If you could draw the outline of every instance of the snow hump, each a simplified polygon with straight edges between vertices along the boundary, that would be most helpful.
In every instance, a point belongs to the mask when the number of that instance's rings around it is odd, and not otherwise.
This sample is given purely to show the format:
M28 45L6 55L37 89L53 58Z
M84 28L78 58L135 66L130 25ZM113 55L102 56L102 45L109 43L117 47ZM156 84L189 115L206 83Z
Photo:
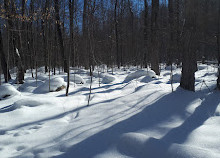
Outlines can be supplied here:
M136 79L143 76L150 76L151 78L155 78L156 77L156 73L152 70L147 70L149 71L143 70L138 70L134 72L129 74L129 76L128 74L124 81L127 82L132 81L130 80Z

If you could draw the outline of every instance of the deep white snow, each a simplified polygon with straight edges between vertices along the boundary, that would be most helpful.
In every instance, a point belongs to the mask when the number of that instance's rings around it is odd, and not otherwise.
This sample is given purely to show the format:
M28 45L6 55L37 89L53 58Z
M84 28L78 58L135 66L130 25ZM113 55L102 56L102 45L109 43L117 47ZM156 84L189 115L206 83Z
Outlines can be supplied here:
M191 92L179 88L179 83L181 71L179 68L173 69L173 77L174 93L171 92L170 71L163 68L159 77L151 70L144 69L139 71L136 67L115 69L113 75L104 68L101 78L97 76L93 77L91 98L89 107L87 106L89 93L90 81L90 77L87 70L79 69L71 69L70 81L75 83L70 85L69 97L65 97L65 89L57 92L49 92L49 87L48 74L43 74L43 68L38 68L38 77L37 81L31 77L29 70L25 77L25 83L21 85L12 84L13 80L8 84L4 84L0 86L0 130L0 158L16 157L21 158L46 158L50 157L69 158L142 158L220 158L220 93L215 90L217 68L210 65L199 65L199 69L196 73L196 92ZM58 87L66 85L66 74L62 73L51 77L51 90L55 91ZM77 73L77 83L73 78L75 73ZM78 81L84 81L83 85ZM12 75L15 80L15 74ZM11 95L7 97L3 96Z

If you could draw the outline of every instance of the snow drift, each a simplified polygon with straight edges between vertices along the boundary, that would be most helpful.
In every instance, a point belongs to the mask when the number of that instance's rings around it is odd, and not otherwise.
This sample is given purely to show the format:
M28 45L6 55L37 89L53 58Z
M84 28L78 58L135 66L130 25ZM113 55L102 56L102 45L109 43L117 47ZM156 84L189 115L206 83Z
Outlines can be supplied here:
M124 81L127 82L132 81L130 80L136 79L142 76L148 76L152 78L155 78L156 77L156 73L152 70L147 70L149 71L143 70L138 70L134 72L129 74L129 76L128 74Z
M21 93L15 89L14 86L13 86L10 84L4 84L0 86L0 100L11 96L19 95Z
M34 90L34 93L46 93L50 91L51 92L59 91L63 89L66 85L66 83L65 83L63 78L59 77L54 77L56 78L52 78L49 82L49 80L46 81L41 85ZM50 90L49 88L50 85Z

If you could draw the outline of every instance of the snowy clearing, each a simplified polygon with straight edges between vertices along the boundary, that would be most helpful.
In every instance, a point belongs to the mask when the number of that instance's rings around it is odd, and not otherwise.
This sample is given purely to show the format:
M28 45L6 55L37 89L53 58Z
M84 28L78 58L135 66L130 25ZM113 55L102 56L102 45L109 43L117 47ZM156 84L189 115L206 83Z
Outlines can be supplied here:
M51 77L50 93L49 88L48 74L39 72L37 81L31 77L30 71L27 71L24 84L20 86L13 84L13 80L8 84L0 85L0 158L16 157L23 158L46 158L50 157L67 158L89 158L93 157L100 158L147 158L220 158L220 97L220 93L214 90L216 82L216 76L217 70L214 66L200 65L199 69L196 73L196 92L186 91L178 87L182 71L178 68L173 68L173 78L175 91L171 93L170 76L170 68L163 68L160 76L156 76L154 71L145 69L139 71L136 67L116 69L113 76L110 72L104 72L106 68L102 68L104 73L99 78L97 74L93 78L91 98L89 108L87 105L89 93L90 77L86 70L80 69L76 71L72 69L70 79L71 82L69 96L65 97L65 89L56 90L62 86L66 86L66 74L58 74Z

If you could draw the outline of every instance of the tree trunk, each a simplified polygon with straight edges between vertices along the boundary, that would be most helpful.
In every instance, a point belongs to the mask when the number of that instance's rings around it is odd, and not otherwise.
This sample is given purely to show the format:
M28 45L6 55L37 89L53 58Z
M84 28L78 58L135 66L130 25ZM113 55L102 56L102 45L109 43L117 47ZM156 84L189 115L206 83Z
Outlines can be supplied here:
M46 30L48 26L47 23L48 20L47 19L49 6L49 2L50 1L46 0L43 11L43 15L44 14L42 18L41 25L42 32L43 42L43 46L44 50L43 48L44 54L44 61L45 73L48 72L48 48L47 44L48 45L47 41Z
M174 15L173 4L173 0L169 0L168 2L169 18L169 41L168 54L167 65L172 65L174 52L175 43L174 40Z
M197 11L198 4L198 0L193 0L189 1L186 1L185 12L185 24L183 42L183 51L182 72L181 80L180 85L183 88L187 90L194 91L195 91L195 72L197 69L196 57L196 53L198 45L198 41L197 32L198 31L196 27L197 21L197 15L198 9Z
M151 22L151 69L154 70L157 75L161 74L160 73L159 68L159 25L158 21L159 11L159 0L152 0L152 5Z
M83 30L83 45L84 43L83 52L83 57L85 68L88 69L90 68L89 61L89 55L88 53L89 49L88 44L89 46L88 37L88 1L86 0L84 0L83 15L82 32Z
M8 66L6 60L6 58L4 52L3 44L1 32L1 28L0 30L0 54L1 62L0 60L1 64L1 68L2 68L5 80L5 82L8 82L11 78L11 76L9 72Z
M144 7L145 5L144 10L144 61L143 59L144 63L143 63L145 68L147 68L147 60L148 60L147 56L149 55L148 52L148 1L146 0L144 0Z
M117 14L117 10L118 0L115 0L115 4L114 15L115 29L115 35L116 49L116 61L118 68L120 68L120 64L119 53L119 46L118 31L118 25Z
M17 76L17 82L18 84L22 84L24 79L24 69L22 64L21 53L19 52L21 49L20 36L17 31L13 31L14 29L14 21L15 21L14 17L11 16L16 15L16 7L13 0L11 1L12 9L10 13L9 4L10 4L8 0L4 0L4 6L6 11L7 22L9 30L10 36L12 39L13 51L15 55L15 59L16 65L18 69ZM16 28L18 28L17 26Z
M218 31L217 34L217 42L218 56L218 72L217 85L217 89L220 90L220 1L217 3L219 3L218 12L218 23L217 28L218 26L217 31Z
M58 0L54 0L55 10L56 26L57 30L58 38L59 45L62 58L64 62L64 72L67 72L68 74L68 65L67 60L65 56L64 47L62 34L60 25L61 25L60 17L59 12L59 2Z

